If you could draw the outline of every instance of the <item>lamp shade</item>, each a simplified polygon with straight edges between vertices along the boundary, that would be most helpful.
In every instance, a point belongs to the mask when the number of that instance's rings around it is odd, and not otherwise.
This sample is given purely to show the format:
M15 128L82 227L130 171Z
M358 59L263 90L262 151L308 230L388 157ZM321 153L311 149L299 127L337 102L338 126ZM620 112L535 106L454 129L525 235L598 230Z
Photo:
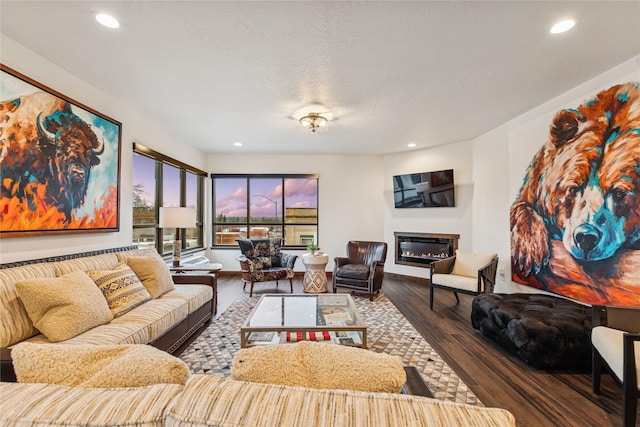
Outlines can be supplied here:
M196 226L196 209L183 207L159 207L159 225L163 228L192 228Z

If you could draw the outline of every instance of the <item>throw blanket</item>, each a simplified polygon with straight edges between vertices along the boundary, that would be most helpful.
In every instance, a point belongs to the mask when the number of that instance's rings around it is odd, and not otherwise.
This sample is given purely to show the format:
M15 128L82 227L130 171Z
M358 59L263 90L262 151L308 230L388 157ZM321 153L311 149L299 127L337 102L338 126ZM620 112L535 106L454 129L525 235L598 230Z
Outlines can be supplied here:
M104 388L117 387L137 387L160 383L171 383L184 385L190 373L185 363L172 355L147 345L91 345L36 344L24 342L13 347L11 352L14 369L19 383L44 383L74 386Z
M354 347L306 341L293 344L258 346L240 350L235 356L231 370L232 378L245 381L324 389L340 389L365 391L399 393L406 380L406 376L401 359L387 354L377 353Z

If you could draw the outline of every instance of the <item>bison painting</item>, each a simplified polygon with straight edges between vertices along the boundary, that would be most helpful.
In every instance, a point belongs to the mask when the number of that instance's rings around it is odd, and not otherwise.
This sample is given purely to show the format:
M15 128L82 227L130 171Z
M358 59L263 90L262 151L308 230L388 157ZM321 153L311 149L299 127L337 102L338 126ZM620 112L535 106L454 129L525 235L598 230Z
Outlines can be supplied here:
M104 151L104 144L100 142L90 126L72 112L68 103L41 92L0 103L0 114L3 119L2 128L2 153L0 158L2 165L2 178L8 185L0 187L3 195L11 191L11 197L26 198L25 186L35 180L46 185L46 193L44 201L47 205L57 207L59 211L64 213L67 219L71 219L71 211L84 203L91 168L101 162L99 157Z
M562 110L556 114L551 124L547 142L542 146L529 165L520 191L510 210L512 276L515 281L565 295L589 303L640 305L640 281L635 270L640 270L640 215L640 82L614 86L597 94L594 98L574 109Z
M4 71L3 66L2 79L3 92L21 95L0 101L0 163L1 173L0 192L1 232L106 228L117 227L118 168L120 125L50 93L32 88L25 92L25 84Z

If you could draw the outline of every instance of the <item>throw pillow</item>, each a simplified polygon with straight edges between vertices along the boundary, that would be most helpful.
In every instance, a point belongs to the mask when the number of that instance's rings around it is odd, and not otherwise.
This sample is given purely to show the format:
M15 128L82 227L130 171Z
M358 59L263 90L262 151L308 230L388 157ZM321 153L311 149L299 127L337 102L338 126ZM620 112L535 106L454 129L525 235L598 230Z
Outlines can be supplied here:
M478 270L492 261L497 255L496 253L486 255L467 253L457 249L456 252L456 258L453 270L451 274L474 278L478 278Z
M56 278L41 278L19 281L15 283L16 290L34 326L52 342L64 341L92 328L107 323L113 319L113 315L102 293L88 275L82 271L76 271Z
M232 377L237 380L262 383L325 389L339 389L378 392L399 393L407 378L400 357L354 347L308 341L303 341L295 344L287 344L263 346L256 346L239 350L234 357L231 372Z
M172 383L184 385L189 375L189 370L185 363L178 358L151 346L138 344L122 345L75 345L39 344L24 342L12 347L12 359L18 382L43 383L73 386L103 388L114 387L139 387L161 383Z
M149 257L134 257L126 258L126 262L138 277L153 299L157 298L165 293L175 289L175 287L168 267L161 258L154 256Z
M102 292L114 317L118 317L130 311L139 305L151 299L150 295L140 280L129 266L123 263L110 270L99 270L86 272Z

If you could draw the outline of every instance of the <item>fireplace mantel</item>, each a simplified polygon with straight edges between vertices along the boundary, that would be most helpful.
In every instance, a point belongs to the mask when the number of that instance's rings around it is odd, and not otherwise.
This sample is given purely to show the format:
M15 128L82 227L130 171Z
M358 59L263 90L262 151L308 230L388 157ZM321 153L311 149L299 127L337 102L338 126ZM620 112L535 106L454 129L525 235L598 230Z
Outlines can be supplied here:
M395 240L395 264L407 265L425 268L429 268L431 262L454 255L458 246L459 234L428 233L406 232L394 232Z

